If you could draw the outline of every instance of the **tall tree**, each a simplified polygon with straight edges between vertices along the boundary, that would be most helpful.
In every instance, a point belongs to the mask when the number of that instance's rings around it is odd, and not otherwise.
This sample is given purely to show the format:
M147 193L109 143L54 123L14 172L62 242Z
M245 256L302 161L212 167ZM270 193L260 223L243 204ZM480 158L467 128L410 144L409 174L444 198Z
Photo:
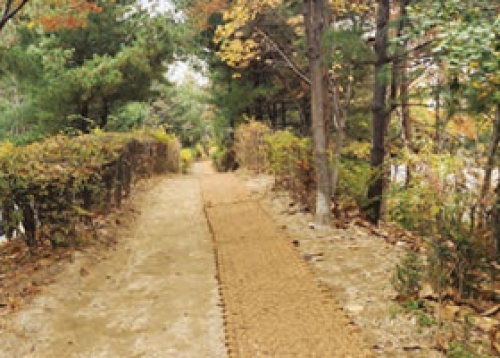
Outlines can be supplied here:
M311 89L312 136L313 136L314 155L316 174L316 185L317 189L316 198L316 222L321 225L329 225L331 217L330 211L331 191L331 185L329 168L328 163L328 141L329 135L327 124L330 120L328 87L325 85L327 82L327 70L325 66L323 49L322 45L326 26L328 25L326 15L326 1L322 0L304 0L304 19L307 41L307 54L309 62L309 66Z
M389 42L388 39L388 27L390 11L390 0L378 0L378 5L376 21L376 29L374 49L376 57L374 69L374 80L372 110L372 146L370 156L370 162L373 174L368 190L368 198L367 213L369 218L372 223L377 224L380 218L381 212L382 198L384 187L384 178L383 169L385 153L385 137L389 119L389 113L387 103L388 51Z
M21 102L21 106L32 106L28 120L36 119L38 127L42 127L47 134L74 128L87 132L92 126L105 127L112 112L129 101L138 101L147 100L153 96L151 83L164 80L167 62L173 58L172 31L175 22L167 16L150 16L147 12L133 7L134 1L125 0L118 3L102 3L102 13L89 12L86 16L86 26L73 28L59 28L49 31L43 23L18 28L17 43L7 51L1 64L5 71L16 74L18 78L25 79L24 96L26 100Z

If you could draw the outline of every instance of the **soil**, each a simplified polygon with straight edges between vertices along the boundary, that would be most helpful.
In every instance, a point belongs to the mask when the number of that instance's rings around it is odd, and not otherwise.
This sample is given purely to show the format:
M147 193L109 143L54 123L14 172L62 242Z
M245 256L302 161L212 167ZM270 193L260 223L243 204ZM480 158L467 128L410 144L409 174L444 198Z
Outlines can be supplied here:
M393 300L395 293L389 283L395 264L403 252L401 247L389 245L355 227L344 230L313 228L311 215L293 209L286 194L271 191L272 177L243 174L215 174L208 163L197 163L190 175L153 178L143 190L135 194L128 206L106 220L120 225L103 225L99 230L104 240L77 252L69 260L65 251L61 261L46 266L51 269L39 270L44 285L36 285L37 296L12 312L0 306L0 357L12 358L75 357L303 357L438 357L439 353L432 350L432 333L421 329L413 317L400 312ZM7 282L0 282L0 287L15 287Z
M261 204L269 215L283 228L290 242L294 244L317 278L328 288L338 305L343 308L350 318L360 329L365 340L376 356L385 357L420 357L424 358L443 357L442 353L434 349L435 343L435 327L422 327L415 316L403 311L395 300L397 294L390 283L397 264L405 253L405 242L401 241L394 245L389 244L383 238L371 235L359 227L353 225L345 229L325 228L315 228L312 214L300 211L287 193L282 191L274 191L273 185L274 181L273 177L266 175L256 175L241 170L238 175L254 195L259 196Z
M133 206L139 215L134 219L128 214L120 218L123 224L117 230L118 244L107 250L87 250L76 253L73 264L66 264L53 283L42 290L38 297L14 314L0 316L0 357L10 358L43 357L210 357L218 358L226 356L221 315L211 237L203 214L198 175L194 175L157 178L148 190L136 195Z
M207 215L215 241L219 276L225 312L226 335L230 357L371 357L371 353L367 348L358 329L347 319L345 315L321 287L298 253L288 241L280 228L262 208L258 200L232 174L203 176L202 185Z

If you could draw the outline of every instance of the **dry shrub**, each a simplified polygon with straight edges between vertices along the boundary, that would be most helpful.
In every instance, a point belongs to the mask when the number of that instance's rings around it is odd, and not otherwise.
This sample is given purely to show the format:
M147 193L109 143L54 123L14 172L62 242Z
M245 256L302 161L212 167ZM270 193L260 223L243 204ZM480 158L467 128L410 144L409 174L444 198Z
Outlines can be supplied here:
M241 125L236 129L234 147L236 155L236 161L244 168L257 172L263 172L268 169L267 150L265 139L267 135L271 134L271 129L264 124L251 119L248 123Z
M293 199L299 203L304 208L314 209L315 175L313 162L311 140L308 138L302 138L298 137L289 131L278 131L272 134L266 135L266 139L269 167L275 177L275 184L277 188L284 189L290 191Z

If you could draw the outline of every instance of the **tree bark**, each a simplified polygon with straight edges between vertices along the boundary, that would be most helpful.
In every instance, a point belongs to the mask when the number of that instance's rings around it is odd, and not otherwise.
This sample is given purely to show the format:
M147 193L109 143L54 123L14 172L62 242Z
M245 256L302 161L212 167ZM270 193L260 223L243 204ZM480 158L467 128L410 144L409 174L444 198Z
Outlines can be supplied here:
M491 178L498 146L500 142L500 103L496 107L495 123L494 124L492 141L489 148L487 161L485 170L485 174L482 186L481 191L480 199L484 199L491 186Z
M80 112L80 116L78 126L80 131L84 134L90 133L89 132L89 120L88 116L89 112L89 103L87 102L83 102L82 104L81 102Z
M413 150L412 122L410 114L409 97L409 84L407 64L407 60L405 59L402 64L401 83L400 87L401 105L401 111L403 130L403 139L404 145L409 152ZM408 188L410 184L411 180L411 166L407 163L406 168L405 187Z
M16 2L13 0L6 0L6 2L3 9L3 13L1 14L0 21L0 33L10 20L18 14L26 5L29 1L30 0L23 0L20 2Z
M311 100L312 122L312 130L314 150L314 158L316 173L316 211L315 220L318 225L329 225L331 220L330 208L331 194L330 178L328 164L328 136L326 124L329 120L328 115L329 98L326 84L326 70L323 65L322 46L322 42L325 26L325 20L326 0L304 0L304 17L307 41L307 53L308 57L311 82Z
M108 122L109 112L109 102L106 98L102 99L102 110L101 114L99 127L102 129L106 126Z
M387 93L387 81L384 75L388 60L387 50L388 48L388 25L390 10L390 0L378 0L378 5L376 25L375 48L376 62L374 72L374 82L372 108L372 144L370 156L370 162L373 173L371 182L368 189L368 203L365 208L369 219L373 224L378 224L380 217L384 183L384 173L383 169L385 153L385 135L388 118L389 113L387 109L386 97Z
M287 118L286 120L287 113L286 104L284 100L281 103L281 120L282 124L281 124L283 129L285 129L287 125Z
M403 145L408 151L412 151L412 126L410 114L409 97L409 87L408 64L407 50L408 42L403 36L404 29L408 26L408 19L407 6L410 4L411 0L401 0L399 3L399 22L398 26L397 37L401 39L401 44L397 50L397 58L399 59L394 62L393 71L394 75L393 77L394 85L399 88L399 94L401 105L401 117L402 137ZM409 164L406 165L405 187L408 188L411 181L411 168ZM397 88L395 90L397 93Z
M342 108L339 92L339 86L335 78L334 78L331 85L332 93L332 103L334 119L335 132L334 147L334 151L332 159L331 180L332 193L334 196L338 182L342 150L344 144L346 121L347 114L352 95L352 84L349 84L346 92L345 101L345 106Z

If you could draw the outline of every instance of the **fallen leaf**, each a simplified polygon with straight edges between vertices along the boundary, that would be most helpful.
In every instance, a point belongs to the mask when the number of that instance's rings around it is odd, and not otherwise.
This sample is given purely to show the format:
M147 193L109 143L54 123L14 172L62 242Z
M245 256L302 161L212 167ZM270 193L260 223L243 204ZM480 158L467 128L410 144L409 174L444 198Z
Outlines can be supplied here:
M490 316L496 314L499 310L500 312L500 305L497 305L485 311L486 312L481 313L481 316Z
M431 285L427 283L424 283L418 294L418 297L422 299L436 299L439 297L438 296L434 291Z
M498 320L487 317L478 317L473 317L472 321L475 326L480 329L484 332L490 332L494 330L495 328L500 327L500 323Z
M445 319L449 320L453 320L456 318L457 318L459 311L460 313L460 308L459 306L451 305L447 305L442 308L442 314Z

